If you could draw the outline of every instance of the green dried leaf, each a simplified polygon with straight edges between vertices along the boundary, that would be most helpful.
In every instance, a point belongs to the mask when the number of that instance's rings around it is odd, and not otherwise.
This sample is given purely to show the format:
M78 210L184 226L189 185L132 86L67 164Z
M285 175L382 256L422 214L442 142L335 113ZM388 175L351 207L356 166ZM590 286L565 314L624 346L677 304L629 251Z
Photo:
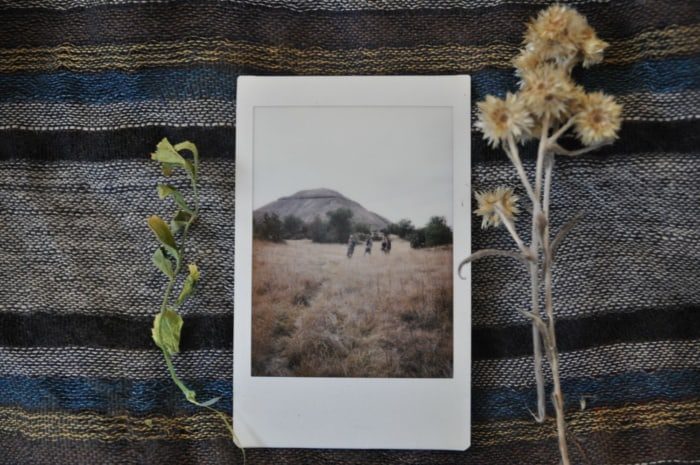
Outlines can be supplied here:
M154 233L159 241L165 246L176 249L176 243L171 231L167 224L157 215L152 215L148 220L148 224L151 229Z
M182 150L189 150L193 155L194 165L193 176L195 179L199 172L199 156L198 151L195 144L188 141L184 141L174 146L174 149L179 152Z
M158 185L157 189L159 197L162 200L172 195L172 197L176 204L185 212L192 213L192 211L181 193L174 187L170 185L165 184L163 185Z
M184 168L193 179L195 175L195 170L192 164L179 154L166 137L157 144L156 151L150 155L152 159L163 163L163 171L166 176L172 173L172 168L178 166Z
M176 245L175 240L168 226L160 217L153 215L148 220L148 225L153 231L159 241L170 256L176 260L176 267L179 267L181 257Z
M165 255L163 248L159 247L154 253L152 257L152 261L155 266L167 276L172 279L174 276L174 271L172 263Z
M180 315L172 309L167 308L155 316L152 332L153 339L157 346L163 350L166 354L171 355L179 352L180 337L183 321Z
M168 177L172 176L174 169L174 168L178 166L173 164L167 163L163 163L161 164L162 170L162 172L164 176Z
M192 214L186 211L179 210L171 222L171 227L174 232L178 232L191 220Z
M157 189L158 195L161 200L163 200L171 195L175 192L177 191L173 186L165 184L158 184Z
M221 399L221 397L216 397L204 402L203 402L196 404L202 407L210 407Z
M181 305L188 297L194 293L196 283L200 280L200 272L195 264L189 264L188 266L189 272L188 276L184 279L183 287L178 297L177 301L177 305Z

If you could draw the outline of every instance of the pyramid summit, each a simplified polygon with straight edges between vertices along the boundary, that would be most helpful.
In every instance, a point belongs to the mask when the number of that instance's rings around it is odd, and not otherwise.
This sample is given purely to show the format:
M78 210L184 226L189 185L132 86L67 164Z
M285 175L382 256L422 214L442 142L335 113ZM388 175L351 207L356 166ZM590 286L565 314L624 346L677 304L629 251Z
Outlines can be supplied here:
M317 215L322 219L326 219L327 213L341 208L346 208L353 212L352 222L356 224L364 223L375 229L382 229L389 225L390 221L384 217L368 210L359 203L346 197L337 191L326 188L317 188L299 191L290 196L282 197L255 210L253 215L257 220L265 214L276 214L281 218L291 215L296 216L306 223L311 223Z

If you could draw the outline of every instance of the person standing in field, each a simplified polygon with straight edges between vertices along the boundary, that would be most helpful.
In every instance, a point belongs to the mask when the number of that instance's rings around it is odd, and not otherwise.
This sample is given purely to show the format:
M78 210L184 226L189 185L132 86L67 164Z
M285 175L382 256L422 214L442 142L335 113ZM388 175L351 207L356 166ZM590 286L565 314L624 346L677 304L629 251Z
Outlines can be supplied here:
M389 254L391 250L391 241L388 235L389 234L384 233L382 241L382 250L385 254Z
M353 236L351 235L350 234L348 242L347 255L348 258L352 258L356 244L356 242Z
M365 250L364 255L371 255L372 247L373 244L371 234L370 235L365 244Z

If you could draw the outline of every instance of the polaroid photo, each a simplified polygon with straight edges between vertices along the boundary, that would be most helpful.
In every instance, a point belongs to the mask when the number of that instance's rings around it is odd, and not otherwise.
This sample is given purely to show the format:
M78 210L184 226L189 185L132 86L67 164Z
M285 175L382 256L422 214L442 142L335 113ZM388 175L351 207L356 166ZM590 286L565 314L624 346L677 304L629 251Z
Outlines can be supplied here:
M243 447L277 447L465 450L470 444L470 366L471 360L470 279L459 279L456 265L470 253L470 77L464 76L298 77L243 77L237 81L234 355L234 427Z

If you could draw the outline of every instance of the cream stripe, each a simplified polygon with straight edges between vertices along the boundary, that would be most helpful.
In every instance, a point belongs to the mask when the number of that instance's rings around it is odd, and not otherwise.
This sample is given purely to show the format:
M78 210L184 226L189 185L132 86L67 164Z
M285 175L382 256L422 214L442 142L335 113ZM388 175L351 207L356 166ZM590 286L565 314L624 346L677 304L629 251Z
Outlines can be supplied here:
M150 415L142 417L127 415L112 416L90 412L72 413L57 412L49 413L31 412L13 407L0 407L0 433L19 434L34 439L66 440L81 441L97 440L105 442L163 440L203 440L228 437L228 433L220 419L213 413L201 412L185 417L168 417L160 415ZM572 412L567 413L570 428L574 434L582 436L603 432L617 433L622 431L663 427L684 427L700 424L700 400L682 402L669 402L659 401L648 404ZM550 439L556 436L553 418L540 425L531 420L510 420L473 424L473 444L481 446L498 445L517 441L536 442Z
M111 69L128 70L157 66L228 64L278 72L291 71L301 74L315 74L417 72L431 72L463 70L472 72L485 67L509 68L511 59L518 53L518 46L502 44L472 45L420 45L413 47L384 47L372 49L329 50L316 47L300 49L290 47L262 45L221 39L200 38L181 41L118 45L88 45L80 46L69 44L51 47L43 47L0 49L0 72L33 72L66 69L78 71L95 71ZM638 60L696 53L700 39L700 25L687 26L673 26L666 29L643 32L634 37L615 42L606 55L606 64L630 64Z

